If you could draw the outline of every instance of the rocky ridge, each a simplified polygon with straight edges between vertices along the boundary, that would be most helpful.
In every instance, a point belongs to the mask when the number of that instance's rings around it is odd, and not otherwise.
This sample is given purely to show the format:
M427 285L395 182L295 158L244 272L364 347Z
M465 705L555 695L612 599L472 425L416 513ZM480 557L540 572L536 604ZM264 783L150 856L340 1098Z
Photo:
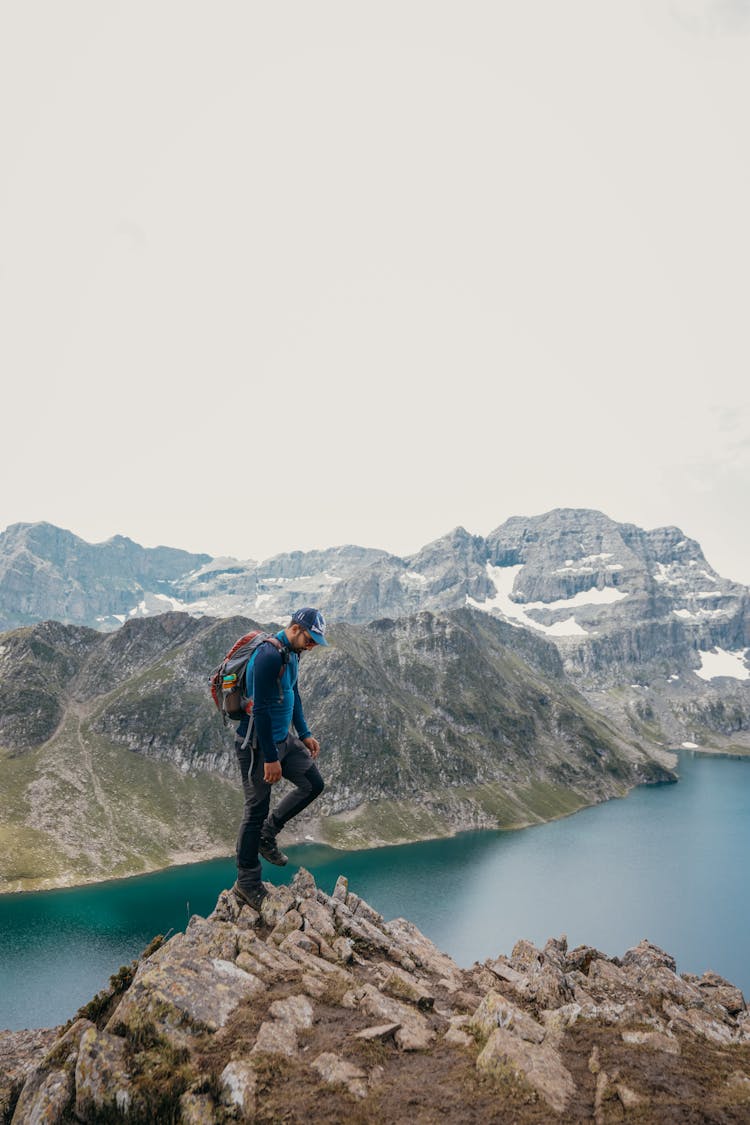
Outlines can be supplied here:
M568 949L565 938L551 939L540 949L521 939L510 953L463 970L405 919L386 920L339 879L328 896L302 868L289 886L273 887L258 913L223 891L209 918L193 917L185 932L152 944L138 963L126 968L65 1027L48 1032L0 1033L5 1078L0 1084L0 1120L18 1125L36 1122L183 1122L190 1125L244 1121L389 1122L409 1118L421 1122L619 1122L743 1122L750 1116L750 1018L741 992L716 974L678 974L673 957L645 940L618 959L588 946Z

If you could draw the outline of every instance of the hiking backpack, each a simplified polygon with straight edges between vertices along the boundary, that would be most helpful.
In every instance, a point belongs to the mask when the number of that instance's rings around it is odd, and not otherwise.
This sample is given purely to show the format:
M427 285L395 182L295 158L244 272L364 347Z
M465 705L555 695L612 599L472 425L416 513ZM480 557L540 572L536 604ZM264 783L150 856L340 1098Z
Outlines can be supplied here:
M236 721L252 714L253 698L246 695L246 672L248 664L253 658L261 644L267 641L275 646L281 654L281 667L278 675L280 699L281 695L280 681L289 659L289 651L275 635L260 631L252 631L238 639L219 665L211 674L209 680L211 695L217 708L221 712L224 725L230 720Z

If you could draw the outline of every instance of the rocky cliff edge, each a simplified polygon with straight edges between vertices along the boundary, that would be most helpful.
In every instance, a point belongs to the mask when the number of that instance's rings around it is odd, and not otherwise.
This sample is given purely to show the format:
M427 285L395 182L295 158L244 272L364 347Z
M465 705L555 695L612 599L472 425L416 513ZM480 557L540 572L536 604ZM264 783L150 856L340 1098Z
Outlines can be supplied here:
M716 974L678 975L673 957L646 941L614 959L587 945L569 951L565 938L549 940L542 950L519 940L511 954L462 970L404 918L387 922L340 879L329 897L302 868L290 886L271 888L259 914L224 891L209 918L192 917L185 933L152 944L138 963L126 968L63 1029L0 1034L0 1118L18 1125L34 1122L180 1122L193 1125L239 1121L276 1122L477 1122L747 1122L750 1118L750 1018L741 992Z

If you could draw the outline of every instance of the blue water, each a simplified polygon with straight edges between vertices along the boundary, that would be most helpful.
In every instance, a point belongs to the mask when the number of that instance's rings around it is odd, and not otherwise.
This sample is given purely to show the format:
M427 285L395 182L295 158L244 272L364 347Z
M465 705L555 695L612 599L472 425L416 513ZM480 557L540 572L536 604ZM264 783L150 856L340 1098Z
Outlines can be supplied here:
M509 950L520 936L539 943L565 932L571 945L586 943L616 955L646 937L677 956L679 970L700 973L711 967L750 993L750 901L747 866L750 849L750 761L680 755L680 784L638 790L625 799L587 809L567 819L518 832L468 833L452 839L348 854L313 845L289 848L290 867L266 873L276 882L288 882L299 863L311 869L322 889L331 890L339 873L347 874L351 887L389 917L407 916L463 966ZM184 928L190 913L209 913L220 891L235 880L232 860L221 860L83 888L0 897L0 1028L51 1026L66 1020L157 934Z

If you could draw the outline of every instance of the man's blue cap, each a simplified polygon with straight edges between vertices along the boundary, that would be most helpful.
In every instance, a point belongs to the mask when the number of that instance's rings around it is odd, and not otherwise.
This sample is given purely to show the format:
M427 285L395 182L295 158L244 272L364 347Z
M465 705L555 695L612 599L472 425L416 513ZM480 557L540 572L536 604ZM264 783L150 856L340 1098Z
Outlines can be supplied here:
M328 643L325 638L326 624L323 614L319 610L309 607L305 607L296 611L291 619L291 624L297 624L308 632L313 640L318 645L327 645Z

